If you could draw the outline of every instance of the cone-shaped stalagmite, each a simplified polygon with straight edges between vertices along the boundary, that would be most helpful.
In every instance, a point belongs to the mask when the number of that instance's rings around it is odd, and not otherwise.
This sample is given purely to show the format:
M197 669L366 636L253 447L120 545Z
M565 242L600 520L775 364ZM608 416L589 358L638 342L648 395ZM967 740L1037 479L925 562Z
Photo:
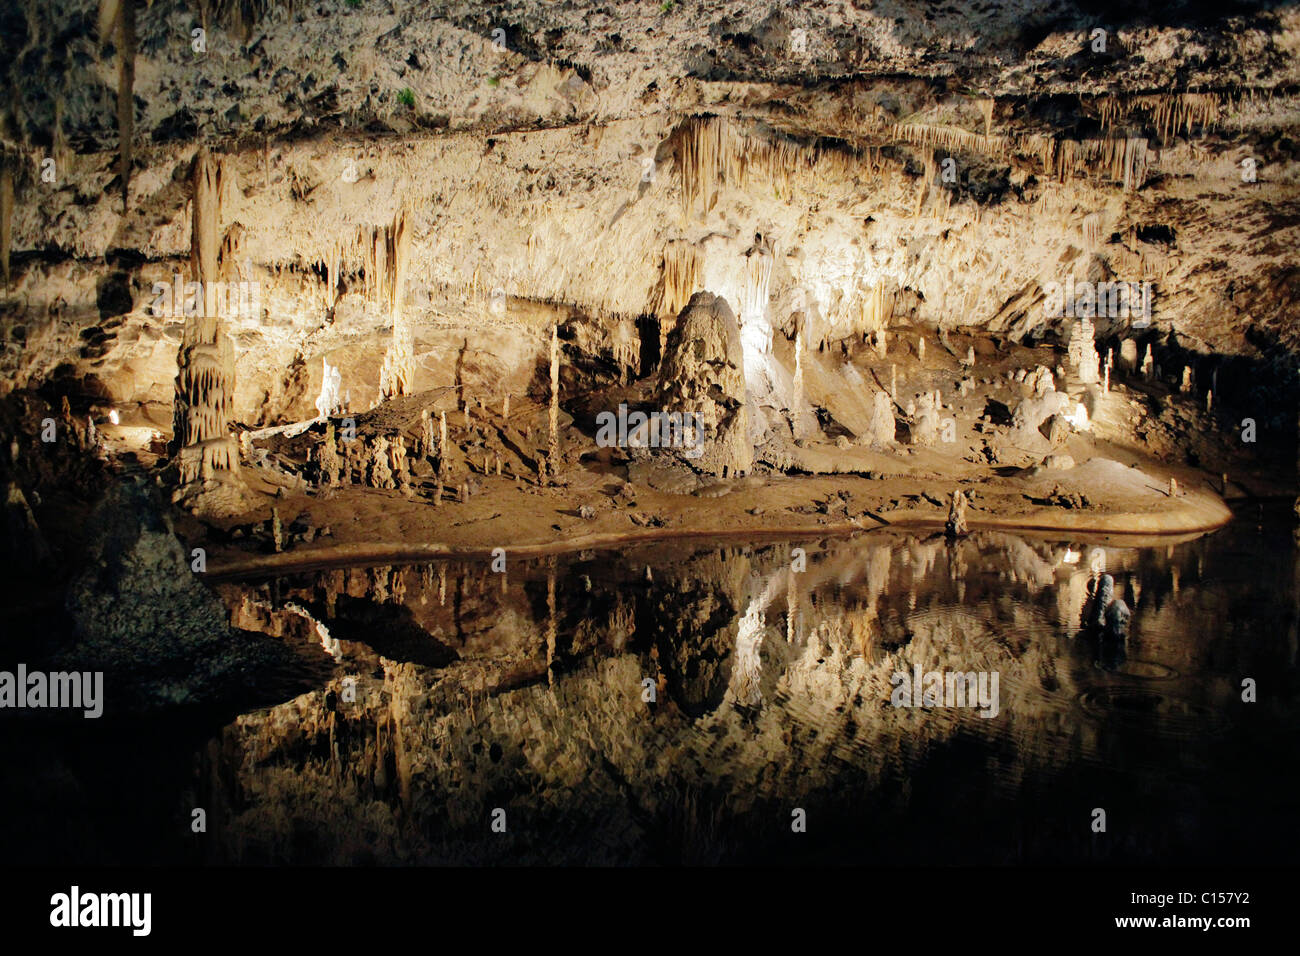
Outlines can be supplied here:
M174 412L173 451L179 455L181 488L239 472L238 445L229 433L235 382L235 360L233 344L223 331L216 283L219 279L219 252L221 240L220 207L222 164L201 147L192 168L193 210L191 258L195 276L202 288L201 306L186 318L179 351Z

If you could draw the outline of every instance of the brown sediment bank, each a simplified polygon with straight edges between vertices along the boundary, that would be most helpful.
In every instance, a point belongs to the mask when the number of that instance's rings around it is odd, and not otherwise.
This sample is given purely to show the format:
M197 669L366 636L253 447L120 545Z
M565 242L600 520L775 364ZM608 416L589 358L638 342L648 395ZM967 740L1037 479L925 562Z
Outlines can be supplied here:
M841 535L888 527L935 529L943 524L952 483L916 478L872 479L854 475L747 478L717 484L713 497L663 493L647 488L629 489L603 475L581 471L563 488L522 487L507 479L485 479L483 490L466 502L446 502L435 508L430 502L372 489L346 488L327 495L289 495L274 502L284 525L306 511L314 528L329 528L329 535L272 554L252 551L250 539L208 542L210 576L223 577L328 565L488 556L498 547L515 556L531 557L675 538L767 539L808 535ZM1216 529L1231 520L1231 511L1215 492L1190 486L1194 477L1181 473L1185 489L1170 497L1167 480L1101 458L1050 476L992 478L962 483L972 503L967 522L972 530L1021 530L1087 536L1122 536L1127 540L1196 534ZM269 517L269 505L242 520L255 521Z

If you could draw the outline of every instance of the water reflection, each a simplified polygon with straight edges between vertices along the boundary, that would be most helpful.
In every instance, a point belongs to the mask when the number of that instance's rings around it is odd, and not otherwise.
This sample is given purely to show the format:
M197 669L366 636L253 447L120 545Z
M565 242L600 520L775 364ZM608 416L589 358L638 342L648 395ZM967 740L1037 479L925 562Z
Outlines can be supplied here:
M1259 751L1296 730L1295 639L1292 561L1260 561L1260 537L1234 527L1213 536L1152 549L982 533L954 542L926 535L877 532L857 537L736 547L679 542L531 562L510 560L507 576L489 572L490 561L326 570L221 587L238 625L321 649L338 663L331 686L234 721L201 757L203 787L221 822L213 858L246 862L708 862L770 860L992 862L1106 859L1208 859L1238 846L1242 826L1294 829L1275 773L1246 821L1237 808L1259 767ZM981 719L974 709L892 706L892 674L918 672L997 672L1001 694L996 719ZM1082 627L1091 583L1104 571L1133 613L1127 642ZM1275 682L1271 698L1243 704L1240 681L1251 676ZM1092 807L1105 805L1117 831L1099 840L1087 824ZM807 811L808 833L791 833L792 809ZM505 808L507 832L491 832L490 814Z

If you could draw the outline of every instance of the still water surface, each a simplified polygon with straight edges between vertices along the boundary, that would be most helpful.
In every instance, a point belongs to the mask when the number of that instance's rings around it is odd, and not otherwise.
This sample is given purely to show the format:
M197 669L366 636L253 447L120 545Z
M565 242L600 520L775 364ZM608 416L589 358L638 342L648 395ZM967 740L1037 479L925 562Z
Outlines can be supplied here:
M953 544L925 533L884 530L851 537L746 544L680 541L530 561L508 557L504 576L482 561L317 570L218 585L239 626L294 645L304 665L270 706L204 721L141 720L23 737L7 787L9 849L15 861L293 863L867 863L1294 862L1298 841L1297 559L1287 516L1259 518L1253 509L1217 533L1176 543L1087 542L984 532ZM895 673L997 674L997 708L893 706ZM1103 565L1134 612L1127 642L1105 642L1079 626L1093 569ZM206 810L207 833L192 833L193 808ZM1254 702L1243 701L1243 681L1254 681Z

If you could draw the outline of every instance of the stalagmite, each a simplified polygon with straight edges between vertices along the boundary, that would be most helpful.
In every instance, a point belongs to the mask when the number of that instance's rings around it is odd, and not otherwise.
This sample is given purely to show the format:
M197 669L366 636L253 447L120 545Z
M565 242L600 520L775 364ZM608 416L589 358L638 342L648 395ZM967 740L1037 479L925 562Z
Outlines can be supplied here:
M409 497L412 493L404 436L399 434L393 438L389 448L390 462L390 468L394 476L396 486L401 493Z
M876 392L873 397L873 401L870 438L873 443L880 444L892 444L895 436L896 426L893 409L893 403L889 395L883 392Z
M1206 400L1205 409L1208 414L1212 411L1213 401L1213 390L1208 390L1206 394Z
M1184 394L1189 394L1193 391L1192 370L1190 366L1185 366L1182 371L1180 387L1180 392Z
M803 364L804 342L803 322L800 321L795 340L795 367L791 413L792 417L792 434L795 439L806 438L810 430L810 423L804 412L805 397L804 370Z
M320 473L320 485L330 487L339 484L339 475L341 464L340 458L337 452L335 431L333 423L329 422L326 426L325 438L322 445L319 459Z
M394 488L395 484L389 458L389 442L383 435L375 438L370 453L370 464L369 477L371 486L375 488L390 490Z
M950 538L964 536L969 533L966 516L967 508L967 499L962 489L957 489L952 493L949 512L945 527L945 535Z
M440 463L439 469L440 473L442 469L442 462L447 458L448 446L447 421L445 410L440 412L439 435L438 454Z
M968 346L968 347L964 361L965 366L973 366L975 363L975 356L973 346Z
M550 482L556 481L559 458L558 418L559 404L559 360L558 323L552 323L550 350L550 389L548 470Z
M509 419L510 405L510 397L507 393L503 400L502 407L502 417L505 421Z
M191 255L195 276L202 289L202 306L186 317L179 350L174 409L173 449L179 458L179 497L189 497L196 483L221 479L229 490L238 490L239 453L237 444L229 433L235 389L235 360L233 344L223 331L217 292L221 278L219 250L222 242L220 201L224 166L204 148L200 148L192 167L193 211Z
M1121 343L1120 356L1120 365L1127 373L1132 374L1138 369L1138 351L1137 342L1133 339L1126 339Z
M1178 487L1176 479L1172 476L1169 481L1169 497L1176 497L1178 493Z
M924 338L918 337L918 344L917 351L918 361L923 363L925 358L925 343Z
M326 358L322 357L323 370L321 391L315 403L320 418L326 418L338 414L342 406L341 385L341 373L338 367L331 366Z
M1141 365L1141 373L1145 379L1151 379L1153 375L1154 364L1153 361L1151 346L1148 344L1145 349Z
M925 446L933 445L938 436L939 426L939 410L936 404L934 392L925 392L920 397L911 431L911 438L912 444Z
M282 524L278 509L273 507L271 513L271 529L273 546L276 553L284 551L284 542Z
M1085 317L1073 324L1068 344L1068 357L1070 366L1075 372L1079 381L1085 384L1097 383L1099 376L1099 357L1094 344L1095 334L1093 323Z

